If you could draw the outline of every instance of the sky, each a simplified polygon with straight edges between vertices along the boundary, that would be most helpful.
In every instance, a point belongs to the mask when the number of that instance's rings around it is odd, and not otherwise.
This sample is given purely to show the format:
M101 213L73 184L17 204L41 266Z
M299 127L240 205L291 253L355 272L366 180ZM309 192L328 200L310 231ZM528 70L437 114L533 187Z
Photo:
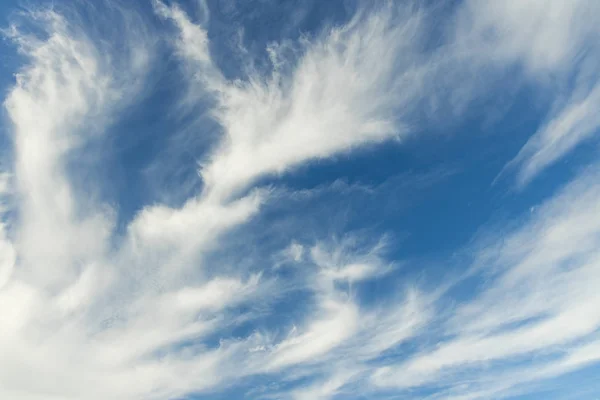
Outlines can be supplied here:
M380 0L9 0L0 2L0 91L0 400L288 400L445 399L598 400L600 391L600 3L595 0Z

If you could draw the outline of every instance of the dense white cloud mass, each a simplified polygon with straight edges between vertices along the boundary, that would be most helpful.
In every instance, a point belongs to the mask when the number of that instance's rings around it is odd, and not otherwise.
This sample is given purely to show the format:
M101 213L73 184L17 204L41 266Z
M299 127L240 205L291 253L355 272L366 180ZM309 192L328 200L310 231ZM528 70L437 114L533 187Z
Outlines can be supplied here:
M536 176L580 145L593 142L599 128L600 84L597 71L600 4L594 1L469 1L444 7L448 23L442 22L437 8L386 2L377 7L360 7L349 20L318 33L267 45L269 73L248 63L244 78L231 79L217 62L211 45L209 5L197 2L198 19L184 6L155 0L149 12L118 2L107 2L87 15L76 8L40 8L24 13L4 31L24 59L3 102L10 144L0 177L0 398L23 400L163 399L192 398L193 394L276 399L393 398L498 399L533 390L532 385L600 363L600 172L590 165L538 204L529 214L469 248L469 261L445 280L400 273L402 269L427 269L395 252L393 235L344 232L337 239L318 231L298 239L282 230L275 250L248 234L247 253L233 254L240 230L259 217L271 202L287 198L274 196L279 180L311 162L339 157L351 158L355 149L420 139L444 114L460 122L464 110L510 71L539 92L555 96L536 132L523 132L519 153L510 155L503 173L524 189ZM201 190L178 205L146 202L120 228L119 206L92 191L84 160L110 129L143 99L165 46L182 72L171 76L183 82L179 100L198 113L208 113L219 128L219 137L204 154L195 154Z

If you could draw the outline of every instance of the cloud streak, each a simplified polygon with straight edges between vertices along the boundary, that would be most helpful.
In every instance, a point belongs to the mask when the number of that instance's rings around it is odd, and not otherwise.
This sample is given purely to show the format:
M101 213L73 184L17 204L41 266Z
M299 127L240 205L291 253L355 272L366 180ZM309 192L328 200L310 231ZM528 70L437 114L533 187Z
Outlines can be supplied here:
M409 56L419 45L418 33L421 21L418 15L398 16L390 5L368 15L358 15L346 25L334 28L313 39L308 38L299 44L301 55L294 61L287 61L275 45L269 49L274 71L266 78L253 71L246 81L228 81L219 73L210 56L205 28L192 23L178 6L168 7L157 1L156 7L160 15L171 19L179 30L179 38L175 43L178 52L188 65L192 79L199 80L203 88L214 93L217 99L215 117L223 129L223 138L203 166L201 172L206 188L207 195L223 198L245 188L264 175L281 174L305 162L329 157L368 143L376 143L406 135L406 129L398 118L413 99L414 93L403 84L409 80L421 79L419 70L409 65ZM289 62L294 62L292 66L282 65Z
M546 375L543 368L537 373L521 375L522 365L511 366L510 362L538 353L553 360L558 374L587 365L591 359L571 357L571 353L579 353L579 347L589 345L597 340L594 336L600 325L600 320L596 310L599 299L593 288L598 279L598 249L599 228L597 219L598 173L594 169L580 177L540 208L527 224L503 238L502 244L484 250L494 255L483 259L488 282L474 299L456 308L452 316L445 322L450 339L441 341L435 348L417 355L396 366L382 368L373 375L374 383L382 386L411 387L431 384L442 387L466 373L471 375L471 386L486 385L500 370L504 380L514 380L519 383L542 378ZM488 372L483 372L473 378L472 367L486 363ZM500 384L502 379L493 379Z
M436 8L386 2L377 8L361 8L347 21L301 37L267 45L268 73L245 64L242 78L230 79L215 61L208 6L202 2L200 23L181 5L156 1L146 9L113 2L90 9L34 9L4 31L24 60L3 103L11 136L11 164L0 177L0 397L19 399L171 399L237 391L233 398L328 399L363 396L420 398L419 391L444 399L500 398L532 389L534 384L597 364L600 357L600 299L597 288L600 281L600 191L598 167L590 167L538 204L535 210L472 251L469 262L442 282L417 260L405 257L390 235L343 231L335 241L328 233L312 232L298 239L287 231L273 241L284 245L275 249L248 234L241 246L235 237L285 196L273 196L286 176L325 159L352 159L356 150L432 140L427 130L449 116L443 127L462 121L463 113L509 69L519 65L522 79L540 90L556 90L561 96L504 172L514 168L521 188L595 134L598 124L594 111L600 94L595 73L596 3L580 0L559 6L534 2L464 2L450 9L452 26L440 25L442 39L430 31L441 18ZM95 176L83 159L119 120L127 122L127 111L143 99L160 48L173 53L186 88L180 99L192 113L208 114L220 131L217 141L198 158L198 190L179 205L147 202L130 217L123 229L117 229L118 204L109 204L85 177Z
M556 100L540 129L532 135L514 159L507 164L506 169L517 169L517 186L524 187L545 169L565 157L578 146L588 141L597 133L599 125L591 110L598 106L598 77L591 66L597 64L600 53L597 43L600 33L594 16L598 11L598 3L584 0L546 5L536 0L522 2L511 1L498 4L491 2L468 2L463 17L470 22L469 28L459 31L469 45L478 47L477 53L484 56L487 62L512 64L524 69L529 79L554 94Z

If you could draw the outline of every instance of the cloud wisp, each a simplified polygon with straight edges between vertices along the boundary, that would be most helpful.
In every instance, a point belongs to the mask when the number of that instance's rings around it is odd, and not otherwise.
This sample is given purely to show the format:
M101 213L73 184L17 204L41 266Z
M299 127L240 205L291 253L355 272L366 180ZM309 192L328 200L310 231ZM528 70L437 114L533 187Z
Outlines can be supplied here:
M599 10L597 2L584 0L569 2L559 2L548 5L538 1L476 2L467 2L463 17L471 22L458 32L466 38L469 46L475 46L478 56L496 64L500 62L523 69L527 77L551 95L551 108L543 124L529 139L515 158L506 165L507 169L516 169L518 187L524 187L544 170L565 157L578 146L588 142L597 133L600 126L593 110L598 107L598 75L593 66L598 63L600 52L597 44L600 33L595 17Z
M3 103L10 140L10 163L0 165L0 398L41 400L54 399L175 399L235 392L233 398L317 399L390 397L461 399L501 398L524 392L546 381L600 362L600 205L600 183L597 167L589 167L548 197L508 229L476 248L451 283L404 271L419 271L418 261L402 258L386 231L373 236L344 231L337 240L317 231L312 242L286 235L285 246L274 250L257 241L249 243L245 254L227 254L232 237L281 197L272 196L279 182L302 167L333 158L350 158L361 148L380 149L384 143L416 142L443 117L426 118L436 112L460 122L464 110L515 65L522 79L537 89L560 94L545 119L502 173L514 168L521 187L597 133L600 90L593 66L597 58L597 5L585 0L550 6L535 1L498 3L467 1L447 8L452 24L441 23L442 39L430 28L441 19L438 8L385 2L378 7L362 7L345 23L267 46L268 74L246 64L244 78L230 79L213 57L209 4L200 1L201 23L182 5L154 0L147 8L107 1L96 7L37 8L18 15L19 20L4 30L24 61ZM198 159L198 191L177 206L148 201L129 218L123 230L118 227L118 205L105 200L83 161L91 149L144 95L160 50L168 49L180 69L185 109L208 115L219 128L219 139ZM252 255L267 252L263 260Z

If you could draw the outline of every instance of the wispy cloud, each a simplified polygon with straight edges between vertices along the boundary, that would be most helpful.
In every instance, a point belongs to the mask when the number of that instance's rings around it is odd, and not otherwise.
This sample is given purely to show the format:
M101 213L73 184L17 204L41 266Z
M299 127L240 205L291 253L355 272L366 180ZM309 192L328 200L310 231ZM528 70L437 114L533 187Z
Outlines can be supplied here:
M180 30L180 37L176 44L179 53L188 64L192 79L199 79L205 89L216 94L218 104L214 114L224 130L222 141L204 164L201 173L206 185L206 192L223 199L242 189L264 175L282 173L306 161L327 157L367 143L375 143L404 135L406 131L399 117L416 95L413 81L411 86L403 85L409 81L422 79L419 69L411 68L409 55L420 45L418 35L421 22L419 15L397 16L393 7L384 7L376 12L357 16L345 26L335 28L313 39L306 39L299 45L301 54L291 68L282 68L278 63L287 62L274 46L269 49L274 64L272 74L266 77L253 73L246 82L224 80L210 58L205 28L193 24L178 6L168 7L159 2L156 7L161 15L171 18Z
M498 85L495 81L517 65L519 77L541 91L559 94L546 119L507 168L515 168L521 186L596 133L598 122L594 110L600 98L595 71L598 6L587 0L548 5L542 2L467 2L442 7L452 23L443 23L438 8L385 2L377 7L361 7L348 21L293 40L267 45L268 73L245 64L243 78L230 79L214 59L209 4L198 3L196 19L183 5L156 1L146 8L111 1L89 8L41 8L23 13L3 33L14 43L24 62L3 102L11 137L11 161L0 177L0 397L15 399L169 399L228 390L251 382L253 391L236 393L237 398L323 399L366 396L418 398L419 390L436 398L470 399L501 398L599 361L600 296L600 221L598 171L591 167L539 205L473 253L471 262L440 287L406 272L423 268L417 261L404 258L387 232L293 235L310 225L277 230L276 250L248 236L243 250L229 255L233 236L270 206L294 196L276 196L281 180L311 162L336 157L351 158L355 149L418 141L432 125L440 129L462 120L464 112L479 96ZM196 154L200 189L178 205L147 202L128 219L124 228L117 227L118 204L107 204L91 180L81 183L90 144L105 135L145 94L161 46L167 47L182 70L184 91L178 99L192 112L210 116L219 132L217 142L203 154ZM387 181L396 198L449 175L445 168L410 186L405 175ZM382 186L353 183L372 201ZM402 198L389 200L398 212ZM304 189L313 196L324 188Z
M595 356L589 352L591 358L572 357L571 353L579 353L580 346L588 346L596 341L594 334L600 326L600 315L596 311L599 300L594 288L598 279L598 242L600 225L595 217L598 211L597 199L600 189L597 184L598 172L594 170L583 175L540 208L523 227L504 237L497 246L483 249L485 253L492 252L493 257L483 259L487 282L473 299L456 307L448 320L443 321L448 339L443 339L433 348L412 356L398 365L384 367L373 374L373 382L380 386L413 387L432 385L439 388L450 387L450 391L473 392L471 398L481 398L492 394L476 394L478 390L488 390L490 386L499 385L497 396L517 383L525 383L557 374L587 365ZM532 359L534 354L539 354L540 361L533 361L537 368L528 367L529 373L523 374L522 358ZM452 383L465 378L469 374L470 385L465 389ZM486 364L486 368L481 370L476 367Z
M578 83L578 86L568 99L558 106L558 111L550 116L545 125L530 138L515 158L506 167L520 166L520 171L518 177L518 183L522 186L529 182L544 169L556 162L579 145L584 143L595 136L600 126L600 122L595 112L600 104L600 84L593 79L583 78L584 82ZM592 89L588 92L590 85Z
M540 129L534 133L514 159L507 164L507 168L516 168L518 185L523 187L540 173L596 134L600 125L593 111L598 105L598 75L592 66L598 63L600 52L597 44L600 33L595 17L599 10L597 2L585 0L547 4L534 0L527 1L488 2L468 2L462 15L468 23L459 24L459 36L465 37L464 44L475 47L477 55L496 65L500 62L523 69L530 80L550 96L552 107Z

